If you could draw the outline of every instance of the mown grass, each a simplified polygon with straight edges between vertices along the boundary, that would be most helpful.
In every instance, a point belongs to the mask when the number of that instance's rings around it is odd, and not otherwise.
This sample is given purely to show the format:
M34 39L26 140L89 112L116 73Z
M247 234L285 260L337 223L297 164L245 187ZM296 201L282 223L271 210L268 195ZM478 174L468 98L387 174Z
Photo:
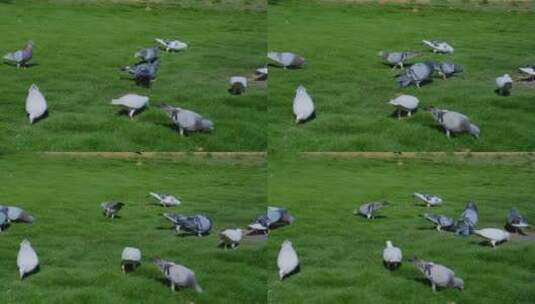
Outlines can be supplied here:
M511 97L500 97L495 94L494 78L507 72L516 77L519 66L535 61L534 43L530 36L533 30L534 10L514 10L482 7L468 3L448 7L444 4L417 5L329 3L318 1L277 1L268 9L268 46L270 50L291 51L302 55L308 60L303 69L295 70L271 69L269 93L269 150L314 151L449 151L457 150L490 151L529 151L535 148L535 134L532 125L532 114L535 110L535 90L532 84L516 83ZM429 60L452 61L465 66L465 73L445 81L438 79L420 89L412 87L401 90L395 82L394 73L376 56L379 50L403 51L410 50L423 51L423 55L411 62ZM467 114L481 129L481 138L477 140L468 136L459 136L450 140L437 128L431 116L422 109L429 106L442 107ZM303 125L294 125L291 104L298 84L304 84L316 103L317 118ZM394 110L386 102L400 93L416 95L420 100L420 110L414 117L400 121L389 116ZM421 39L445 39L457 49L453 55L434 55L421 45Z
M0 29L4 34L0 39L2 54L21 48L29 38L35 42L34 66L25 70L2 64L0 68L0 81L4 83L0 97L0 136L3 148L12 151L260 151L266 149L266 89L253 83L244 96L230 96L227 91L229 77L233 75L250 75L265 62L266 38L266 13L249 11L187 10L176 6L152 5L150 11L141 5L113 4L41 3L37 1L0 3ZM160 70L157 79L150 89L138 87L118 70L122 66L135 63L134 52L141 48L153 45L156 37L176 38L189 43L191 48L182 53L162 54ZM216 130L211 134L196 134L182 139L173 129L165 113L156 107L162 102L191 109L214 121ZM34 125L29 125L23 108L28 89L33 82L38 85L48 101L50 116ZM129 92L145 95L151 98L151 106L131 121L127 117L116 115L118 110L109 104L111 100Z
M535 245L533 241L513 240L495 249L480 245L480 240L474 236L462 238L449 233L440 233L418 215L430 211L445 214L457 218L462 211L467 200L474 199L478 205L480 213L480 227L503 227L508 209L515 206L531 219L535 216L534 201L535 193L533 180L535 168L531 159L466 158L376 159L339 159L324 157L278 158L269 158L269 201L287 207L297 219L293 225L272 233L267 254L270 303L441 303L532 303L535 295L532 283L535 278ZM441 290L435 295L420 273L407 260L415 255L448 266L465 280L465 291L453 290ZM301 261L301 272L282 282L278 280L276 258L281 243L285 238L292 241ZM382 267L382 252L386 240L391 240L403 250L405 262L398 271L390 272ZM380 218L370 221L352 214L354 208L365 201L385 199L392 204L379 212ZM443 206L430 210L416 203L411 197L413 191L426 191L440 195L444 200Z
M0 295L4 303L223 303L266 303L265 247L261 242L247 240L236 250L225 251L217 247L219 230L230 227L244 227L255 216L265 211L266 181L264 160L253 159L200 159L193 156L179 159L110 159L90 157L57 157L32 155L0 158L0 182L3 186L0 196L0 204L13 204L24 208L37 218L32 225L15 224L0 234ZM160 279L164 277L150 261L154 255L181 263L195 271L204 293L198 295L191 289L173 293ZM178 237L164 218L160 216L160 212L203 213L212 217L214 225L211 235L202 238L192 237ZM42 270L20 282L16 265L16 258L20 241L25 238L30 239L40 258ZM143 256L142 264L138 270L125 276L120 270L121 251L126 245L141 248ZM182 205L174 208L156 207L146 195L148 191L167 191L183 197ZM120 213L121 218L112 221L103 217L99 205L102 200L121 199L127 204Z

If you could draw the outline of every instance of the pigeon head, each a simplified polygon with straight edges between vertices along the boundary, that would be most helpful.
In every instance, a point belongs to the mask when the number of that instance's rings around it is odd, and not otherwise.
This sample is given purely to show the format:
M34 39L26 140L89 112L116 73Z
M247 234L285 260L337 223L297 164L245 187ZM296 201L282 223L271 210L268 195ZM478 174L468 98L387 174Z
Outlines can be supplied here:
M480 134L480 130L479 127L474 124L470 124L469 131L470 134L476 138L479 138Z
M39 90L39 89L36 84L32 84L28 91L30 92L31 91Z
M382 57L386 54L384 51L379 51L377 54L377 56Z
M20 244L21 247L30 246L30 241L26 239L24 239Z
M292 242L288 240L287 240L283 241L281 248L282 247L290 247L292 246Z
M201 127L201 129L207 131L213 131L214 129L214 127L213 122L207 119L203 119L200 121Z
M464 72L464 66L462 65L454 64L454 72L458 73L460 72Z
M464 290L464 280L458 277L454 277L451 283L451 287L460 289L461 291Z
M391 241L389 240L387 241L386 242L386 247L390 248L394 246L393 245Z

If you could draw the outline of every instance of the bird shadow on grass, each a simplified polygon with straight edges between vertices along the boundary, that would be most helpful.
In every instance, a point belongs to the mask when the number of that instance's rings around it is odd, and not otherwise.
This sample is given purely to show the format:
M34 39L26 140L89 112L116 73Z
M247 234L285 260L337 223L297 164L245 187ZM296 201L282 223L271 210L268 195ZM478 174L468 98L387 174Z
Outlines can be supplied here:
M431 284L428 279L420 277L414 277L411 279L422 284L429 287L430 285L431 287Z
M34 120L32 124L35 124L44 119L48 117L49 115L49 113L47 109L44 114Z
M22 69L35 67L41 65L38 63L29 63L20 67L19 69ZM16 67L17 65L17 64L10 62L5 61L4 64L5 64L12 67ZM0 3L2 3L1 0Z
M300 125L308 123L308 122L316 119L316 111L314 111L306 120L298 121L300 122L295 125Z
M24 275L23 280L24 280L31 276L40 272L40 265L36 265L38 266L33 270L32 271L25 274Z
M420 110L416 109L412 111L411 116L408 115L408 112L404 111L401 111L400 117L403 118L410 118L416 114ZM391 118L399 119L398 118L398 110L396 109L388 116Z
M197 238L200 237L204 237L210 235L210 233L203 234L200 236L199 236L196 234L184 232L182 233L177 233L176 236L182 238L188 238L193 237Z
M496 89L495 88L494 93L499 96L506 97L511 95L511 92L509 91L505 91L503 92L498 89Z
M290 278L291 277L292 277L297 274L301 271L301 265L299 264L293 271L289 273L284 276L283 280L286 280Z
M296 66L289 66L285 68L283 66L272 63L268 63L267 66L270 67L276 68L279 69L296 70L298 70L302 69L302 67Z

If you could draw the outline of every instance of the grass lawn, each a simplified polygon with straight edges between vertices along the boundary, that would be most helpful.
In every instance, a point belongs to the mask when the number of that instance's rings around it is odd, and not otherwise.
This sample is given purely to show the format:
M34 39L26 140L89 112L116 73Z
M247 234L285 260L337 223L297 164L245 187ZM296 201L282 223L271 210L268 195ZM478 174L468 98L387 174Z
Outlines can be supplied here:
M269 297L271 303L441 303L532 303L535 296L532 286L535 279L535 242L515 239L495 249L480 245L477 236L462 238L446 232L440 233L418 215L430 211L411 199L413 191L427 191L441 196L444 200L443 206L431 210L457 218L462 211L467 200L474 199L478 205L480 213L479 227L503 227L508 209L515 205L529 218L535 217L534 198L535 166L532 159L484 159L447 157L426 159L339 159L319 158L269 159L269 201L287 207L296 218L294 225L272 233L267 254L268 265ZM465 291L453 290L441 290L435 295L418 270L406 260L414 255L448 266L465 280ZM279 282L275 260L281 243L285 238L292 241L301 260L301 271L283 282ZM399 270L391 273L382 266L382 252L386 240L391 240L402 249L405 261ZM372 221L351 214L354 208L365 201L385 199L392 204L379 212L382 217Z
M273 1L268 10L268 49L276 51L290 51L304 56L307 61L303 69L295 70L271 69L269 93L269 150L313 151L454 151L468 150L477 151L526 151L535 149L535 130L532 126L535 109L535 85L517 82L510 97L501 97L494 93L496 77L508 73L517 78L517 67L535 62L535 42L532 38L534 9L492 6L485 8L470 4L442 5L416 5L336 3L312 1ZM382 63L377 55L380 50L401 51L410 50L423 51L422 55L410 62L430 60L449 61L464 65L465 73L445 81L438 78L420 89L413 87L400 89L390 68ZM437 128L431 115L422 110L429 106L441 107L466 114L481 128L481 138L477 139L464 135L448 140L442 131ZM295 125L292 113L292 101L298 84L303 84L316 102L317 118L303 125ZM399 121L389 116L394 110L386 102L400 93L415 95L420 99L420 110L412 118ZM451 55L435 55L421 44L421 39L442 39L447 41L457 50Z
M183 9L179 6L153 4L150 11L145 9L145 5L93 3L83 4L67 1L56 3L26 0L22 1L0 1L0 32L0 54L4 54L21 48L31 38L35 44L33 67L22 71L4 64L0 65L0 80L3 84L0 96L0 136L3 148L14 151L260 151L266 148L266 118L267 95L266 88L252 83L244 96L231 96L227 91L229 77L235 75L250 75L265 62L266 38L266 12L261 10L238 11L213 9ZM192 47L183 53L162 54L160 70L156 80L150 89L138 87L118 69L122 66L135 63L134 52L141 48L152 46L156 37L181 39ZM164 112L156 107L161 103L172 104L193 110L214 121L216 130L211 134L196 134L183 139L171 128L170 121ZM29 125L24 106L28 88L36 82L48 101L50 116L34 125ZM150 96L151 106L131 121L125 116L115 115L119 110L109 104L111 100L130 92Z
M266 303L265 247L260 241L246 240L234 251L217 248L218 232L224 228L245 226L253 217L265 211L266 185L265 164L262 159L203 159L192 157L172 160L155 158L119 159L80 157L23 156L0 158L0 182L3 186L0 196L0 204L13 204L24 208L37 218L32 225L14 224L0 235L0 293L3 303L218 303L222 298L231 303ZM149 260L156 255L185 265L194 271L205 292L199 295L190 289L173 293L161 280L164 276ZM212 234L205 237L178 237L160 213L164 212L199 213L210 215L214 222ZM40 257L41 271L19 281L16 260L19 244L24 237L29 239ZM121 251L126 245L141 248L143 256L142 265L138 270L125 276L120 270ZM166 191L181 196L183 200L181 206L170 208L156 207L146 195L148 191ZM111 199L123 200L127 205L118 214L122 217L113 221L102 216L99 203Z

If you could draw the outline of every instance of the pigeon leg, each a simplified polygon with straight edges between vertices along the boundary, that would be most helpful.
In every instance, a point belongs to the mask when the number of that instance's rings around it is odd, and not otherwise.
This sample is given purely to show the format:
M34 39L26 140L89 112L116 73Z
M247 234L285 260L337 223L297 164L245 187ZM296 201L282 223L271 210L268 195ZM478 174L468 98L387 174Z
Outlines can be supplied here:
M179 132L181 136L184 136L184 129L183 128L179 128Z
M403 69L403 62L401 62L399 63L400 69Z
M436 227L437 231L441 232L441 226L440 225L436 225L438 226Z
M18 62L17 64L17 69L21 68L20 67L20 64Z
M177 235L180 231L180 227L178 224L175 228Z
M202 233L200 231L197 235L198 237L202 237Z
M493 248L497 248L495 247L496 245L496 241L492 240L491 239L491 244Z
M399 108L397 111L398 116L397 114L398 118L399 121L401 118L401 111Z
M23 279L24 275L24 271L21 269L19 269L20 279L21 281Z
M121 264L121 269L124 274L126 274L125 265L123 264Z
M432 282L432 289L435 294L436 292L436 284Z
M417 82L416 83L417 88L420 88L420 84L421 83Z
M408 111L408 116L411 117L411 113L412 115L411 111Z
M129 115L130 119L133 119L133 114L134 116L135 109L131 109L129 112Z
M446 129L446 134L449 139L450 137L450 131Z
M174 292L175 290L175 285L172 281L171 283L171 287L170 285L172 291Z
M231 245L231 249L235 249L236 245L237 244L233 243Z

